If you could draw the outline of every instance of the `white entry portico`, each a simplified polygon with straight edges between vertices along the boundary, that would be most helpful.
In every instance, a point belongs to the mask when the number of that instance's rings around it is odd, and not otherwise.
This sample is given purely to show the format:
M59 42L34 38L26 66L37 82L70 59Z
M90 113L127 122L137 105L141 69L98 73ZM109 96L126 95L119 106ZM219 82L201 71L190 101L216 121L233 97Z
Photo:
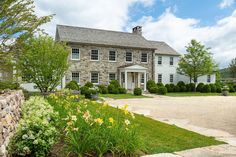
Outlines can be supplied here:
M128 65L130 66L125 66L119 67L119 79L121 86L125 88L125 89L132 90L137 87L141 88L141 86L143 86L143 90L146 91L147 73L147 68L143 67L139 65Z

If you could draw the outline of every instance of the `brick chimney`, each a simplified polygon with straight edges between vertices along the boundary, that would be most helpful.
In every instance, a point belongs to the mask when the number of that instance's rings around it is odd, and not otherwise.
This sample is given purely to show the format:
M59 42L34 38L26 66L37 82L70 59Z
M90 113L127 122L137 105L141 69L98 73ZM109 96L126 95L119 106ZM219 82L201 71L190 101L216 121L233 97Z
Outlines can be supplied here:
M137 26L132 29L132 33L140 35L142 35L142 26Z

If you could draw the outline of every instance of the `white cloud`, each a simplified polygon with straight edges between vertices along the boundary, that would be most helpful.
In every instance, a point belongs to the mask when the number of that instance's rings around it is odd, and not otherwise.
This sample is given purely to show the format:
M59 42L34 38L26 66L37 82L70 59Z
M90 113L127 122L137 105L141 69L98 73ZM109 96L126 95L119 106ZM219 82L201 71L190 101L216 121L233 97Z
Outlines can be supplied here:
M220 8L223 9L229 7L233 4L235 0L222 0L220 4L219 5Z
M64 0L35 0L36 8L36 12L39 16L52 14L56 14L53 19L50 23L44 25L43 27L50 35L54 36L55 32L56 24L61 24L78 26L89 27L117 30L122 30L126 24L129 19L128 15L128 11L130 6L135 3L140 3L147 7L152 6L155 0L72 0L68 1Z
M224 18L220 20L213 26L205 26L203 27L199 26L199 20L191 18L182 18L176 17L168 8L159 18L155 19L153 17L149 16L144 17L138 21L131 24L134 25L138 24L143 26L143 33L146 38L152 40L164 41L168 43L180 53L185 53L185 46L189 43L191 39L195 39L200 41L208 47L212 47L211 51L214 55L214 57L221 67L227 66L229 61L234 57L236 57L236 14L236 9L231 16Z

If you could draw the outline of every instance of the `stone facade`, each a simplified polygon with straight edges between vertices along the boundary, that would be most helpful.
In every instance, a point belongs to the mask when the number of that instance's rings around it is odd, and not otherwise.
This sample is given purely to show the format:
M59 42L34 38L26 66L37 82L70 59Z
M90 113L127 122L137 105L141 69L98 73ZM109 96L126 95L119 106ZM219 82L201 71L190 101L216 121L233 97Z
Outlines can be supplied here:
M0 157L5 157L6 155L6 147L9 141L9 139L13 134L16 128L18 122L21 115L21 105L23 104L24 100L24 96L22 91L11 91L11 92L0 95Z
M101 46L95 45L84 45L70 44L68 45L72 48L79 48L80 52L80 60L71 60L71 56L69 56L69 60L70 66L68 71L66 74L66 82L69 82L71 79L71 72L79 72L80 74L80 84L83 85L87 82L90 81L90 76L91 72L99 72L99 84L108 84L109 82L109 73L116 73L116 79L119 80L119 67L122 66L129 65L133 65L135 64L147 68L148 79L153 79L153 73L154 75L153 66L153 50L145 49L136 49L138 48L132 49L128 48L116 47ZM99 61L91 61L90 58L90 53L92 49L95 49L99 51ZM133 53L133 61L132 63L126 62L125 53L128 51ZM108 56L109 58L109 51L116 51L117 56L115 62L109 61ZM148 63L141 63L141 53L145 51L148 55Z

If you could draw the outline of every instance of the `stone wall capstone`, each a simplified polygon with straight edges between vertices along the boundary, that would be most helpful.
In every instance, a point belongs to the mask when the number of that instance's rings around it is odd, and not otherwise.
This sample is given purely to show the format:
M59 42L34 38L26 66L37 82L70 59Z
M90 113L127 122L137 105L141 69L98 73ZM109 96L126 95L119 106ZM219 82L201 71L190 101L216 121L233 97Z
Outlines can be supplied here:
M23 104L24 100L24 96L22 91L20 90L18 91L10 91L4 94L0 95L0 157L4 157L8 155L7 154L6 148L10 138L14 133L16 129L17 125L18 122L21 116L21 105Z

